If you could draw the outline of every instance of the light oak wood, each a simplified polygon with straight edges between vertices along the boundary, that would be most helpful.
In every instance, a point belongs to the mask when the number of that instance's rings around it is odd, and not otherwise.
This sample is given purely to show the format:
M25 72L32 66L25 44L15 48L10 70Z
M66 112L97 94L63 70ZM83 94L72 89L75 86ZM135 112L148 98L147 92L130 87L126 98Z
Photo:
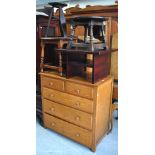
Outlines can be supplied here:
M87 130L71 124L66 122L65 121L64 133L65 135L72 139L76 140L76 141L81 143L82 144L87 145L85 146L91 147L92 141L92 132Z
M104 78L104 79L97 82L93 84L85 80L87 79L79 77L77 76L76 78L76 76L72 78L67 79L64 77L62 77L55 72L51 71L50 72L46 71L48 72L43 71L45 72L41 72L38 74L42 77L41 78L47 77L50 78L54 79L52 78L56 79L61 80L65 82L71 82L77 84L83 85L84 86L93 87L93 88L100 85L100 84L104 84L102 83L110 78L112 77L110 75Z
M109 132L111 128L110 124L111 124L112 97L113 87L113 78L110 76L107 77L94 84L92 84L81 79L77 78L66 79L57 75L49 73L41 73L42 84L41 82L42 89L43 111L43 118L44 126L64 135L65 136L70 138L88 147L93 151L95 151L97 145L104 135L105 136ZM46 79L49 81L49 79L54 80L56 79L64 83L64 89L58 90L51 88L47 87L49 86L43 84ZM74 107L73 105L77 100L80 101L80 108ZM75 89L79 89L79 93L75 93ZM57 84L61 84L61 82Z
M93 99L93 88L92 87L88 87L83 85L77 84L70 82L66 82L65 88L66 90L66 92L79 96L84 97L89 99Z
M44 114L44 127L52 129L60 133L63 133L63 121L60 119L56 119L58 118L52 117L52 116L45 113Z
M64 89L64 81L52 78L44 77L40 80L43 80L41 82L43 87L46 87L58 90L63 91Z
M43 108L45 112L58 117L62 119L70 122L74 124L78 125L87 129L92 129L92 115L75 109L59 104L45 99L43 101Z
M89 113L93 113L93 101L91 100L89 100L85 98L80 97L66 93L65 93L44 87L43 90L43 94L44 98L48 99L55 102L60 103L73 108L78 109L82 111L88 112Z
M52 116L45 113L44 116L44 126L53 130L57 132L78 142L89 147L91 147L92 141L92 132L87 130L74 125L62 120Z
M111 113L110 108L111 110L112 99L111 101L112 93L112 81L107 81L104 85L100 85L98 88L97 100L96 111L96 128L95 130L96 136L95 140L96 144L98 143L101 137L105 135L105 134L109 129L109 123L111 118L109 117ZM102 123L103 122L105 123Z
M118 80L118 50L116 51L111 53L111 63L110 74L113 75L115 80ZM114 33L112 36L112 47L110 48L114 49L118 49L118 33Z
M95 5L97 6L89 6L85 8L82 9L77 7L71 9L67 12L66 13L65 15L66 19L70 18L72 16L97 16L112 17L110 16L114 17L118 17L118 5L104 6L99 6Z

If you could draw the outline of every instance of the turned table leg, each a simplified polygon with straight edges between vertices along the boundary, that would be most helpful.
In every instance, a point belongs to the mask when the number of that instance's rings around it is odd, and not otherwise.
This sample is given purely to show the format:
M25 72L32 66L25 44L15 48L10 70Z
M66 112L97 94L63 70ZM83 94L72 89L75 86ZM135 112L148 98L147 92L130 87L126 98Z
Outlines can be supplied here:
M40 64L41 72L43 72L44 60L44 48L45 46L43 42L41 42L41 63Z
M59 62L59 70L58 68L59 72L59 75L62 76L62 70L63 72L62 65L62 53L60 52L58 52ZM58 49L59 49L63 48L64 42L63 42L60 40L58 44Z
M90 39L91 51L94 51L93 40L93 25L90 25Z
M57 53L59 54L59 73L61 77L62 75L62 53L61 52Z

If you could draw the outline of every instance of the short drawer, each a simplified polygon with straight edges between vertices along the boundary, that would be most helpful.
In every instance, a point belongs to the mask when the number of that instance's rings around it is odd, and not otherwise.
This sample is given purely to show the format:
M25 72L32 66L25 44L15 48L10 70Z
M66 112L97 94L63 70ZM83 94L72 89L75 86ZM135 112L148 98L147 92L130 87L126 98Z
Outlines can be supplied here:
M75 109L59 104L45 99L43 101L43 111L50 114L58 117L65 120L80 126L85 128L88 129L92 129L92 115Z
M63 91L64 91L64 81L52 78L44 77L42 77L41 82L42 82L42 86L45 87L46 87L58 90Z
M89 113L93 113L93 101L85 98L80 97L73 95L72 95L58 91L52 89L44 88L43 89L43 98L45 98L53 101L56 102L72 107L76 109L78 109Z
M52 129L60 133L63 133L63 125L62 120L56 118L49 115L45 113L43 114L44 118L44 126L48 128Z
M85 146L91 147L92 141L92 132L85 129L79 127L67 122L65 122L64 129L64 135L65 135L71 138L72 139L77 141L81 143L82 144L87 145Z
M44 123L45 127L49 128L64 135L65 136L78 142L89 147L91 147L92 141L92 132L85 129L81 128L77 126L67 122L54 117L50 115L44 113Z
M77 84L70 82L66 82L65 84L66 92L79 96L84 97L89 99L93 99L93 88L88 86L80 85L82 84Z

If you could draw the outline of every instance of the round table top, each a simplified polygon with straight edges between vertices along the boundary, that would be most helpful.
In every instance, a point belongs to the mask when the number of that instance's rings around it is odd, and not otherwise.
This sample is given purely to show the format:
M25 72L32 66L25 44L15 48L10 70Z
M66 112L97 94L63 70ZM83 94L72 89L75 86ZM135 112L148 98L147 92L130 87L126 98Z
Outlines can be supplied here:
M57 2L50 2L52 3L47 3L50 5L54 7L59 8L59 6L64 7L68 6L66 5L68 4Z
M79 23L91 21L102 22L106 20L108 18L97 16L75 16L72 18L69 19L72 20L76 22L81 22Z

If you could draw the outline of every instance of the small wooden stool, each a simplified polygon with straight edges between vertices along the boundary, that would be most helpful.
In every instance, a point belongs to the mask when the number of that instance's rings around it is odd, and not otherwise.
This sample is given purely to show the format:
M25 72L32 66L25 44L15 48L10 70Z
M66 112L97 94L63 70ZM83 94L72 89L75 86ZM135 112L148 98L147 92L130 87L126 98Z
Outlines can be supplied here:
M44 37L42 38L41 39L41 62L40 66L41 68L41 72L45 71L44 70L44 68L52 69L58 71L61 76L62 74L62 57L60 53L59 55L59 66L54 66L49 63L44 64L46 63L44 63L45 47L47 44L56 44L58 48L63 48L64 45L67 44L70 39L69 37ZM50 52L54 52L56 51L52 51Z

